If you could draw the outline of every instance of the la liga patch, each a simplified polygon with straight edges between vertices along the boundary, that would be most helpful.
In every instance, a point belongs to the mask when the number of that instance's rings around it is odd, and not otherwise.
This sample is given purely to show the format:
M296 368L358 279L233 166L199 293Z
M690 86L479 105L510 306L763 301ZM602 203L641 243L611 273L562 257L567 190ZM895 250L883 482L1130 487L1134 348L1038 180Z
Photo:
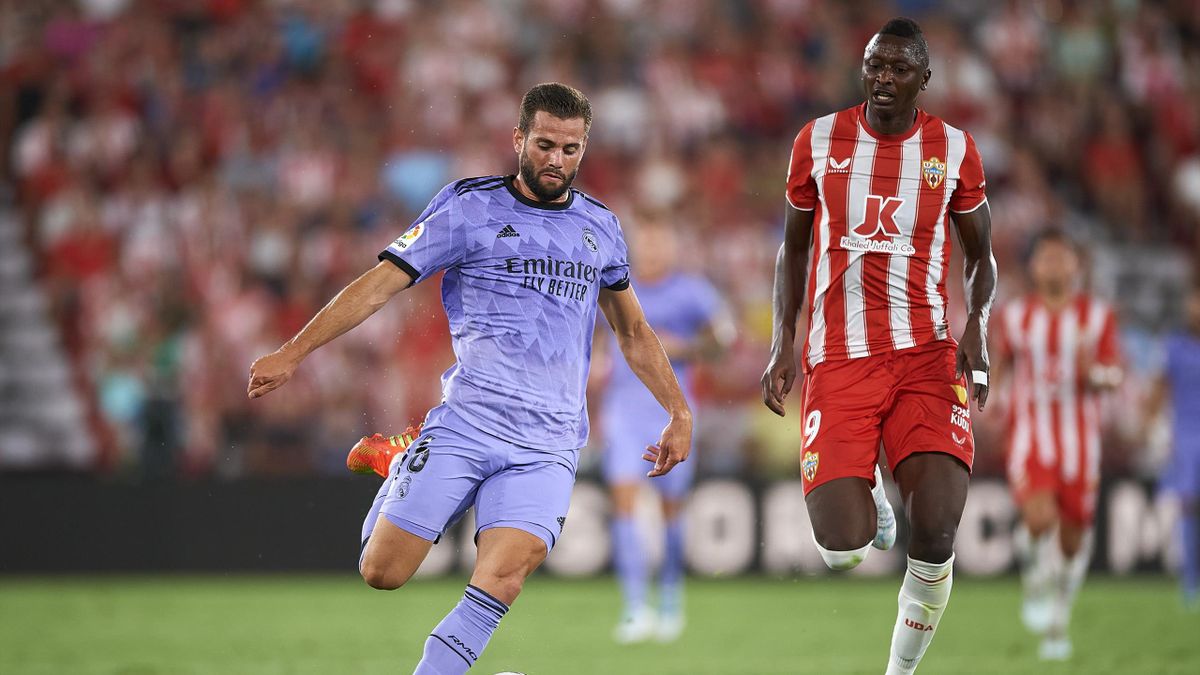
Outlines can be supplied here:
M425 230L424 222L421 222L414 225L406 232L396 239L393 244L398 250L405 250L416 242L423 234Z

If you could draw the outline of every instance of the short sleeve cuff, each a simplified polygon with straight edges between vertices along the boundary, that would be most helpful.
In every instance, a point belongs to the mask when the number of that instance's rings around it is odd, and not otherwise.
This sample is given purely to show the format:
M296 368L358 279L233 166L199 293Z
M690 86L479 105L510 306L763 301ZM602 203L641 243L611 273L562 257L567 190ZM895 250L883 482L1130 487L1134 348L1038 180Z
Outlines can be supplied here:
M785 192L785 197L789 205L796 210L805 211L815 211L815 202L811 203L807 200L801 199L799 204L793 199L791 195Z
M414 283L422 276L419 270L388 249L384 249L378 256L378 260L382 261L386 260L394 264L410 276Z
M614 291L623 291L629 288L630 284L629 276L618 281L605 287L606 289Z
M981 207L988 202L985 196L984 198L974 205L967 208L960 209L952 208L949 210L953 213L961 215L973 212Z

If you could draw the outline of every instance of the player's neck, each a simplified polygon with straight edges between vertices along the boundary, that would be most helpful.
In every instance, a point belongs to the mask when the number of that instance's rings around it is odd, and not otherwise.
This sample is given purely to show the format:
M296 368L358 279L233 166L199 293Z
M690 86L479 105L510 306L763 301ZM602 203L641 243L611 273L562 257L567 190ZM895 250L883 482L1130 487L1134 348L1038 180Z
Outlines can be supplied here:
M519 172L513 180L513 183L516 188L523 196L532 201L547 203L561 203L567 200L569 193L565 191L560 197L549 201L543 200L531 191Z
M882 115L867 101L865 115L867 124L877 133L883 135L901 135L910 130L916 121L917 110L915 106L905 111L900 111L893 115Z
M1074 294L1069 289L1050 292L1043 290L1038 292L1038 296L1044 306L1053 311L1060 310L1069 304Z

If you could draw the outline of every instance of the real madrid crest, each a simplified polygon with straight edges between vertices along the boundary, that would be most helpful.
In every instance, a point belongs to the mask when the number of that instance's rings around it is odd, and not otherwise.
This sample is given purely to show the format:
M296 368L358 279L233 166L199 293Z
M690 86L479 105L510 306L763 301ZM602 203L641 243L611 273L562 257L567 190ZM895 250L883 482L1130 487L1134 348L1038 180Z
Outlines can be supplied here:
M589 250L593 252L598 252L598 244L594 232L589 228L585 228L583 231L583 239L584 243Z
M923 161L922 162L922 176L931 189L937 189L944 181L946 174L946 164L935 156Z

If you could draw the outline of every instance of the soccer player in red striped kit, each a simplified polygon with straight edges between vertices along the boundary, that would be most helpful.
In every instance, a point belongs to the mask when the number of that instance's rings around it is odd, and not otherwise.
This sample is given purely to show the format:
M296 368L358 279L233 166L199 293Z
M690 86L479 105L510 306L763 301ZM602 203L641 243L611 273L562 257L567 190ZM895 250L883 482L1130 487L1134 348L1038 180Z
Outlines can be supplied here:
M1022 618L1028 628L1043 638L1038 653L1043 660L1064 660L1072 656L1068 628L1071 608L1090 561L1091 531L1099 480L1101 444L1100 395L1118 386L1123 378L1116 316L1107 303L1081 290L1082 271L1079 250L1064 231L1052 228L1039 233L1032 242L1028 261L1030 292L1007 303L996 315L997 378L1011 381L1007 462L1007 474L1022 520L1020 553L1024 591Z
M988 395L986 331L996 280L982 162L970 135L917 108L916 101L931 79L927 44L916 22L899 17L888 22L867 44L862 65L863 104L813 120L800 131L793 148L788 177L785 235L776 264L772 355L762 379L764 403L779 416L796 377L795 332L801 306L808 304L808 333L803 352L801 473L815 542L825 562L833 569L851 569L864 559L871 547L888 548L894 540L895 527L875 463L881 441L911 522L907 572L902 585L887 674L913 673L931 641L949 599L955 535L965 502L974 450L968 399L983 408ZM950 220L957 229L965 259L967 322L957 343L948 324L946 283L950 275Z

